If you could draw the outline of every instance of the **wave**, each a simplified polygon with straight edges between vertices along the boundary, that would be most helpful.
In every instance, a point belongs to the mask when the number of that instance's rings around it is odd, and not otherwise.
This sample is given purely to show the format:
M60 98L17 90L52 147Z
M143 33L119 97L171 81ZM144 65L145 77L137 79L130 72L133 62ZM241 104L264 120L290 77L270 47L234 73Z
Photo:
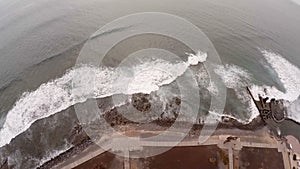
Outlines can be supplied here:
M187 62L180 61L182 62L171 63L165 60L160 59L152 60L131 67L121 66L117 68L97 67L86 65L81 65L70 70L60 78L53 80L42 85L34 91L24 93L8 113L3 127L0 131L0 147L1 147L9 143L15 137L29 128L37 120L42 119L66 109L75 104L84 102L88 99L95 98L102 98L118 94L150 93L159 89L160 86L166 85L176 80L176 78L184 74L190 65L198 64L201 61L205 61L207 54L205 53L189 54ZM128 84L127 86L123 84Z
M232 118L244 124L248 124L249 123L255 118L259 115L259 113L254 103L253 103L249 94L246 90L246 87L252 85L253 76L246 70L236 65L225 64L227 65L220 65L218 66L214 69L215 73L219 75L226 87L234 90L235 94L242 104L247 105L248 112L250 113L250 117L248 119L244 120L243 120L239 118L234 115L223 114L220 116L224 117L227 117Z
M121 66L117 68L97 67L86 65L82 65L74 68L65 73L62 77L41 85L39 88L34 91L24 93L14 106L8 113L3 127L0 131L1 138L0 143L1 147L8 143L15 137L26 130L37 120L42 119L66 109L75 104L84 102L88 99L93 98L102 98L118 94L150 93L158 90L161 86L169 84L176 80L176 78L184 74L190 65L195 65L206 60L207 53L198 52L196 55L189 54L187 62L180 62L172 63L161 59L151 60L132 67ZM299 104L300 86L299 76L300 72L299 68L292 64L280 55L269 51L261 50L262 54L275 72L286 90L284 93L273 86L260 86L252 84L253 77L248 71L236 65L216 65L214 72L220 76L227 88L233 89L239 100L248 106L248 110L251 114L248 120L242 120L233 115L223 114L215 114L219 117L228 117L233 118L245 124L250 122L259 115L258 111L245 89L248 85L255 96L260 95L278 99L284 99L290 101L288 117L296 121L300 122ZM208 87L212 95L218 92L213 83L211 83Z
M276 73L278 78L282 84L285 89L285 91L281 91L276 88L277 87L271 86L260 86L254 85L250 88L257 100L258 95L265 97L273 98L278 99L283 99L290 102L290 104L286 105L288 108L288 113L287 117L294 120L298 122L300 122L300 113L299 109L300 105L299 103L300 89L300 70L298 67L291 63L281 55L265 50L261 50L261 52L271 67Z
M248 86L256 99L258 99L258 95L261 95L262 97L266 97L278 99L283 99L289 101L290 103L286 105L288 112L287 117L296 121L300 122L300 70L299 68L291 63L286 59L282 56L273 52L265 50L261 50L262 54L269 65L271 70L274 71L275 75L286 91L281 91L274 86L270 86L264 85L262 86L256 85L252 83L253 79L252 75L246 70L236 65L220 65L216 67L214 71L220 76L226 87L234 90L237 97L242 103L247 105L249 113L251 111L251 117L245 121L241 120L234 116L230 115L224 115L222 116L233 118L243 123L248 123L250 122L259 115L259 113L255 105L250 98L248 92L244 89Z

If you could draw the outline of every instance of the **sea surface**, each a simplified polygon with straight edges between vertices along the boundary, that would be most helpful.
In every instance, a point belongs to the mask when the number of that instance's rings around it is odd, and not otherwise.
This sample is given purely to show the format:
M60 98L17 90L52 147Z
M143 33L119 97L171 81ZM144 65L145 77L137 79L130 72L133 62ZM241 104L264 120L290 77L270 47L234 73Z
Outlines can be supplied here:
M146 51L145 58L138 61L128 59L130 64L134 63L133 69L128 70L125 62L122 68L95 67L88 65L76 65L76 61L83 46L92 34L106 24L120 17L140 12L159 12L171 14L184 18L202 30L209 39L220 57L222 64L214 65L214 72L222 81L227 89L226 103L224 112L217 112L218 116L224 115L238 119L240 122L247 123L257 116L258 112L251 101L246 89L248 85L255 96L259 94L280 99L284 99L290 102L288 117L300 123L300 107L299 103L300 89L300 4L289 0L185 0L153 0L149 1L133 0L61 0L0 0L0 134L0 164L7 159L9 164L17 168L34 168L72 146L68 139L73 128L77 122L77 117L73 106L92 98L103 99L120 94L128 95L139 92L150 93L156 90L160 101L164 101L167 96L177 96L167 92L172 90L167 86L173 86L176 79L185 73L188 68L192 68L198 83L204 83L203 89L212 95L219 92L213 85L205 86L208 74L202 69L206 59L205 54L210 58L210 52L201 49L193 54L185 54L192 52L188 48L174 41L169 41L164 37L152 35L147 35L130 39L108 54L117 59L106 60L107 65L112 65L127 54L134 50L134 45L167 47L171 44L173 52L183 57L183 61L175 60L168 62L159 51L148 56ZM282 134L292 134L300 138L299 132L300 128L296 123L290 121L280 126ZM138 29L138 26L125 24L116 29L121 32L123 28ZM75 95L70 94L74 89L74 78L76 85L81 86ZM89 83L95 83L95 88L88 88ZM124 82L128 82L125 90L121 87ZM169 27L179 27L177 24ZM109 34L116 33L112 30Z

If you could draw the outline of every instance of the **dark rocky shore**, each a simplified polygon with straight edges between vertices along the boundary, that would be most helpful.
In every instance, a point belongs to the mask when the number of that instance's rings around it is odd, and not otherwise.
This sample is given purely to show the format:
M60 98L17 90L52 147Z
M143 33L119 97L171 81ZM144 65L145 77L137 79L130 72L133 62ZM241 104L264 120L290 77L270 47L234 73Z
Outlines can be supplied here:
M42 165L37 168L41 169L46 169L51 168L56 165L72 156L76 155L90 146L94 144L93 142L78 123L78 127L74 128L75 133L72 139L73 147L54 158L48 161ZM217 129L233 129L250 130L254 131L263 128L266 124L258 117L248 124L243 124L234 119L227 118L226 121L219 123ZM115 108L107 112L103 116L110 125L116 129L120 129L123 126L129 126L134 129L135 128L143 128L142 126L136 123L130 121L125 118L117 112L116 108ZM164 118L166 119L159 119L152 122L152 124L160 127L167 128L174 123L175 119L170 119ZM193 135L202 130L203 125L199 124L195 124L188 134Z
M56 165L62 162L70 157L75 155L81 152L90 146L95 144L93 142L83 129L79 123L74 129L74 135L70 141L75 145L73 147L54 158L46 162L42 165L37 168L42 169L46 169L51 168ZM246 124L241 123L235 119L229 118L223 118L223 121L218 124L217 129L233 129L248 130L255 131L261 129L267 125L259 115L257 118L253 119L250 123ZM118 113L117 108L115 108L103 114L103 118L113 127L117 130L122 129L122 125L127 127L130 126L130 129L140 129L144 126L130 121ZM175 122L176 118L165 118L163 119L158 119L151 122L152 125L157 126L164 128L168 128ZM204 126L201 124L194 124L188 135L195 135L195 133L199 133ZM272 135L277 136L277 133L271 133ZM143 107L148 109L148 106ZM144 106L138 105L142 107ZM146 128L150 130L152 129ZM0 168L3 169L5 168Z
M176 97L170 100L167 104L168 108L167 107L168 112L163 112L160 116L153 120L149 123L145 124L141 124L136 122L132 122L122 115L119 111L126 110L129 104L136 108L140 113L145 113L150 112L154 102L149 101L151 95L145 94L136 94L132 96L131 101L130 102L118 107L115 107L111 109L112 105L108 105L107 103L111 104L111 101L106 100L98 101L99 108L103 109L105 113L102 114L102 118L112 127L116 130L121 132L129 129L132 130L140 130L138 129L153 131L164 131L174 123L178 116L180 108L181 100ZM84 125L81 125L79 120L69 135L67 139L69 143L73 145L71 148L55 157L38 167L40 169L45 169L54 167L54 166L79 153L86 149L90 146L94 145L93 140L95 139L90 137L86 132ZM267 125L259 115L257 118L253 119L250 123L246 124L240 122L232 118L224 117L218 125L216 129L232 129L249 130L253 131L261 129ZM187 135L197 135L202 130L203 126L198 119L198 123L193 125L192 129L190 131ZM3 164L0 169L9 168L7 164ZM99 125L99 122L95 122L95 126ZM182 123L183 127L187 122L181 122ZM163 114L168 114L167 116Z

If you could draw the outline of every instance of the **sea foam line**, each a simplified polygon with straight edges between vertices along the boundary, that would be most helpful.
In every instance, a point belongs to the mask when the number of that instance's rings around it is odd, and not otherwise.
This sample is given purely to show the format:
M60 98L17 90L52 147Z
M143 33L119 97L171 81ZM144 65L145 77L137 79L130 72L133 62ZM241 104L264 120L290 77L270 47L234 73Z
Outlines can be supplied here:
M176 80L176 78L184 74L190 65L196 65L201 61L205 61L207 54L198 52L197 54L189 54L187 62L183 62L170 63L167 61L158 59L143 63L129 68L127 67L110 68L104 67L94 67L85 65L72 69L60 78L51 81L42 85L34 91L24 93L8 113L3 127L0 131L0 147L10 143L11 140L26 130L37 120L42 119L66 109L74 104L84 102L90 98L102 98L116 94L150 93L150 92L158 90L160 86L168 84Z

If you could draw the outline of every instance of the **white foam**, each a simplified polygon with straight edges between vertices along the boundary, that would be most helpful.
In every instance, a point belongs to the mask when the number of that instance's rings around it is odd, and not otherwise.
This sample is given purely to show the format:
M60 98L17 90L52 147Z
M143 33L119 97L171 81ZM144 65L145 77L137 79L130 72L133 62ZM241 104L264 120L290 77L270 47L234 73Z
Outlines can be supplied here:
M215 82L210 82L208 87L207 88L207 89L210 93L212 95L218 95L219 91L216 85L215 86Z
M269 51L263 50L261 52L270 65L274 70L277 74L278 77L285 89L285 92L279 91L276 87L272 86L261 86L253 85L251 88L253 95L257 98L259 94L264 97L274 98L279 99L283 99L292 102L297 103L296 101L300 94L300 69L296 66L291 63L283 57L280 55ZM288 117L297 121L300 122L300 113L299 111L290 111L292 110L297 110L295 105L292 107L287 108L290 110L289 112L288 110ZM291 106L293 105L292 103Z
M154 63L150 63L148 62L144 64L146 66L135 68L134 70L134 74L132 79L130 79L127 92L130 94L135 93L137 91L145 93L150 93L151 91L155 91L159 89L159 87L164 85L169 84L174 81L177 77L183 74L187 69L190 64L184 63L185 62L174 64L166 63L159 61L154 61Z
M45 163L46 162L56 157L62 153L67 151L68 150L73 147L73 146L69 144L65 144L64 147L58 150L52 150L46 153L46 154L43 158L39 160L39 163L37 167L39 167Z
M278 99L283 99L292 102L288 108L288 117L297 121L300 122L300 113L299 109L300 105L297 99L300 94L300 72L299 68L291 63L280 55L266 50L262 50L261 52L274 71L275 71L279 79L283 85L286 91L282 92L273 86L265 86L267 85L260 86L251 84L252 77L247 71L235 65L218 66L215 71L222 79L226 86L226 87L234 89L238 98L243 102L249 104L249 111L253 113L248 121L249 122L257 116L260 115L259 114L255 105L250 99L248 93L244 90L246 86L250 86L250 90L255 98L258 99L258 95L265 97L273 98ZM229 117L233 118L232 116Z
M274 70L276 72L279 79L283 85L286 91L285 92L279 91L276 87L272 86L271 87L267 86L254 86L251 88L255 95L262 94L260 95L278 99L284 99L289 101L293 101L297 99L300 94L300 72L299 68L294 65L287 60L285 58L278 54L264 50L262 52L263 55Z
M243 104L248 105L248 110L251 114L250 118L244 121L241 120L236 117L229 115L223 115L221 116L228 117L238 120L240 122L244 123L248 123L252 121L259 114L255 106L252 102L251 98L247 92L246 89L247 86L251 85L252 77L250 73L246 70L236 65L231 65L228 64L224 65L220 65L218 66L214 69L215 73L219 75L227 88L230 88L234 90L237 97Z
M199 50L196 54L188 53L186 54L190 57L188 57L188 61L189 65L196 65L200 62L205 62L207 58L207 53L204 53L200 51Z
M102 67L93 67L85 65L72 69L63 76L62 77L41 85L39 88L34 91L25 93L22 96L15 104L13 108L7 114L5 123L0 131L0 145L1 147L10 142L15 137L29 128L35 121L49 116L66 109L74 104L84 102L90 98L102 98L116 94L149 93L156 90L161 86L172 82L186 71L189 65L194 65L197 61L189 62L168 63L168 61L157 59L137 65L131 68L125 67L119 67L115 69ZM189 58L195 56L190 54ZM197 64L201 59L199 56Z
M234 89L237 96L243 103L249 103L249 110L252 114L249 120L250 121L259 115L259 114L255 105L250 99L248 93L244 90L246 86L250 86L250 90L255 98L258 99L258 95L271 98L289 100L287 101L293 102L288 109L288 117L300 122L300 117L299 106L295 100L299 97L300 93L300 72L299 68L294 65L280 55L275 53L263 50L261 52L274 71L275 71L279 79L283 85L286 91L285 92L279 91L276 87L263 85L264 86L253 85L250 83L252 78L250 74L245 70L239 67L234 65L230 65L220 66L215 69L215 71L222 79L226 86L226 87Z
M295 121L300 122L300 100L298 97L298 99L294 101L287 106L288 107L287 111L288 113L288 117L295 120Z
M210 111L209 113L211 117L209 118L211 119L207 119L205 120L209 122L207 123L215 123L217 118L218 121L222 121L222 118L225 118L223 117L233 119L240 123L245 124L247 124L252 121L245 121L228 114L222 114L218 113L215 111Z
M217 66L217 68L213 70L221 77L226 86L226 87L234 89L237 88L241 88L246 86L250 83L252 78L250 74L248 71L236 65L232 65L226 64L227 65L223 65Z

